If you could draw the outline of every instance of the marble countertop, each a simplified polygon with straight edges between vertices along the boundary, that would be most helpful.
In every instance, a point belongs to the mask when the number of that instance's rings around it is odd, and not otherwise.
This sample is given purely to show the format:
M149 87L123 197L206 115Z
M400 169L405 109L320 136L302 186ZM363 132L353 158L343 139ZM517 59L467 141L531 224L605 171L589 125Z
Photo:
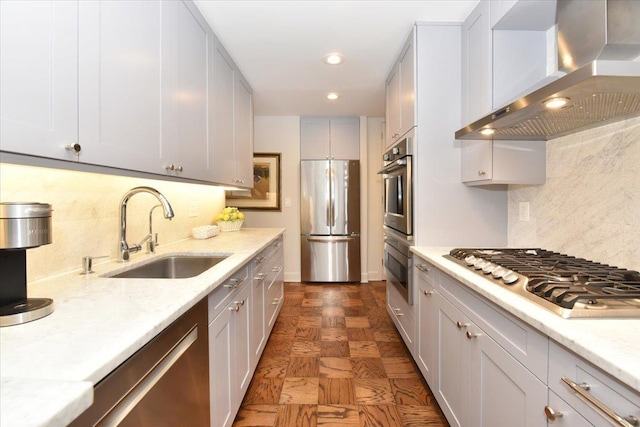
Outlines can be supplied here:
M637 335L640 330L640 319L565 319L511 292L507 288L499 286L491 280L483 277L444 257L453 248L439 247L418 247L412 247L412 251L489 300L595 365L635 390L640 392L640 340Z
M256 228L224 233L206 240L188 239L158 247L156 255L134 254L126 265L112 261L94 265L94 274L82 275L79 271L28 284L29 297L53 298L55 307L53 314L36 321L0 329L0 394L2 398L0 426L64 426L90 406L93 400L93 386L164 329L212 291L271 242L284 233L285 229L262 229ZM226 259L198 276L186 279L118 279L101 277L106 273L119 272L169 254L230 255Z

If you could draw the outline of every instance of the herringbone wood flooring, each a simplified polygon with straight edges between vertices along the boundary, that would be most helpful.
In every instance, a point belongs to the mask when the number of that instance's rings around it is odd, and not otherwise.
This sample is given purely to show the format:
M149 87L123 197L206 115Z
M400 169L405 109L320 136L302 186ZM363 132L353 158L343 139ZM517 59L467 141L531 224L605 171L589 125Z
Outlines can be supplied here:
M233 426L241 427L254 426L285 427L347 427L352 426L373 427L448 426L446 421L431 392L418 370L385 309L385 282L374 282L367 284L312 284L286 283L284 305L263 354Z

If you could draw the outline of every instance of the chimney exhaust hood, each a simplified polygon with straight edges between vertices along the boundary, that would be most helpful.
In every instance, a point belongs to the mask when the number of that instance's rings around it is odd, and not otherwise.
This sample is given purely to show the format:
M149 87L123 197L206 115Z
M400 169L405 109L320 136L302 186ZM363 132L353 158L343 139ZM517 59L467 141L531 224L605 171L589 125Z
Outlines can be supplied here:
M456 139L489 140L548 140L576 132L640 115L640 0L557 0L556 10L559 71L568 73L548 84L459 130L455 134ZM567 104L552 108L553 101L561 99Z

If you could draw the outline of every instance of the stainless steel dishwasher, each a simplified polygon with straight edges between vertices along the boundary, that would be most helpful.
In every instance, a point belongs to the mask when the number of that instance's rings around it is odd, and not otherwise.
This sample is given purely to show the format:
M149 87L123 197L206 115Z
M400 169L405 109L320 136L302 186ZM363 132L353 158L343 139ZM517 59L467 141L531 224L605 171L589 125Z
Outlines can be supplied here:
M69 425L73 427L100 426L133 426L137 427L154 426L209 426L209 383L208 356L207 303L206 298L174 322L95 386L94 391L94 404Z

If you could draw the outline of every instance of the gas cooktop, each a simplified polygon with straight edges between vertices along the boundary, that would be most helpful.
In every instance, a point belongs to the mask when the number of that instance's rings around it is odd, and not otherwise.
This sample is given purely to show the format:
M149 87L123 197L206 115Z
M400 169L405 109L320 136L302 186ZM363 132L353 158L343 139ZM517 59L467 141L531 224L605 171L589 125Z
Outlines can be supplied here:
M547 250L519 248L498 249L458 248L452 250L445 257L471 269L481 275L539 305L565 318L640 318L640 273Z

